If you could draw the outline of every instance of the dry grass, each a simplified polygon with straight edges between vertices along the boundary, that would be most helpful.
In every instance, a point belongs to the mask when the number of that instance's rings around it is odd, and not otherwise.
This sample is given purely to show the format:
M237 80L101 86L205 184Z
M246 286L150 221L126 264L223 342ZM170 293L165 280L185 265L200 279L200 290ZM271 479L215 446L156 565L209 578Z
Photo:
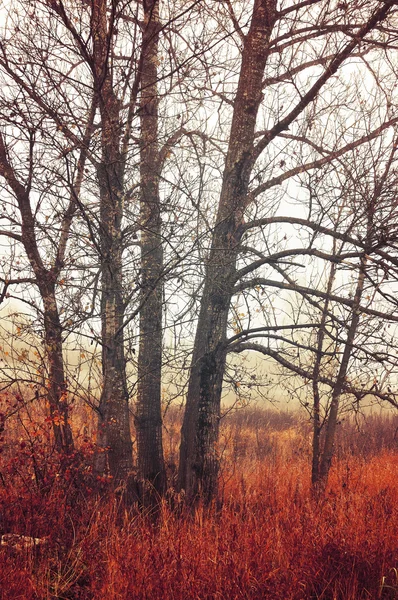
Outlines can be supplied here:
M0 496L3 530L49 539L46 546L24 551L0 549L0 592L3 599L184 600L223 600L242 599L299 600L310 599L329 600L398 599L398 453L394 445L395 421L378 419L368 424L370 449L354 443L356 428L348 422L340 435L338 458L335 462L326 495L320 502L312 499L309 482L309 430L307 424L294 417L256 412L230 418L222 428L221 446L224 456L218 506L208 513L201 508L194 514L177 514L166 501L156 522L134 510L128 512L114 499L105 494L106 483L101 500L93 490L99 482L92 482L87 465L87 454L78 454L65 471L65 477L57 477L55 459L44 452L36 468L46 467L46 483L37 482L29 454L22 460L10 451L5 453L1 467ZM168 464L174 463L177 446L175 415L169 415L165 442ZM380 432L373 440L370 431Z

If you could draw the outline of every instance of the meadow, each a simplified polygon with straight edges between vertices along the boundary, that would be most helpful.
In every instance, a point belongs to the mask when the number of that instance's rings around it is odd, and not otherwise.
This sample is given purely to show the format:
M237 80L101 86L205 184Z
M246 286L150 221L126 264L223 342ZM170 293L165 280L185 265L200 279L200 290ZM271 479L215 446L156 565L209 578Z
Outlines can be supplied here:
M0 467L0 533L15 533L41 539L40 545L30 547L0 546L0 597L5 600L125 600L255 600L354 600L398 598L398 417L377 415L347 420L340 424L335 458L326 494L315 498L310 486L311 430L306 415L249 408L228 416L223 420L220 445L222 464L218 502L210 510L200 507L193 512L184 509L183 498L172 489L155 516L144 509L125 506L119 493L110 493L110 481L93 477L90 463L94 447L91 441L89 413L76 412L74 425L79 446L73 456L61 459L50 449L48 424L37 426L37 415L20 414L6 423L1 442ZM165 418L165 451L171 486L175 474L180 414L177 409L170 409Z

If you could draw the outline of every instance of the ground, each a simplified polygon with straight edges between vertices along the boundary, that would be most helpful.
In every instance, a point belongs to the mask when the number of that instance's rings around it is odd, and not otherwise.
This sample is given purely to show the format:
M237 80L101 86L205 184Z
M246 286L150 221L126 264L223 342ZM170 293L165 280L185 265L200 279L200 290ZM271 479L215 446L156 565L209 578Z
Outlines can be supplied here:
M4 436L0 467L1 533L12 533L44 539L45 543L24 548L0 546L0 593L2 599L139 600L228 600L239 599L300 600L311 599L335 600L398 599L398 475L397 420L392 417L369 417L361 422L347 421L341 425L336 455L325 496L316 499L310 489L310 426L305 417L294 414L246 410L230 417L223 423L220 448L223 458L218 503L209 510L200 507L194 513L182 510L181 496L171 490L156 518L135 507L127 509L118 495L108 494L108 481L95 481L90 471L91 441L82 435L75 455L62 464L50 449L43 429L14 424ZM171 480L178 446L179 414L173 410L166 418L165 449Z

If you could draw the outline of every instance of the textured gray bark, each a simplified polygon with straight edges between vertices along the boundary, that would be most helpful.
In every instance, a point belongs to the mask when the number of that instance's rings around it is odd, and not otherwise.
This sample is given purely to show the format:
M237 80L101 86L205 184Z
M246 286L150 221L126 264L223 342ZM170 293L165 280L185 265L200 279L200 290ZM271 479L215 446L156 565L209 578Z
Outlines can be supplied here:
M214 499L217 489L219 460L217 448L222 383L225 366L225 345L228 314L233 288L233 280L236 268L237 250L241 235L240 230L252 166L251 154L253 149L257 113L262 99L262 81L268 54L269 38L275 18L276 1L255 0L251 24L244 45L240 76L236 95L227 156L216 224L206 274L203 294L194 347L186 407L182 429L179 472L179 487L185 490L188 502L200 497L207 503Z
M162 334L163 294L162 270L163 266L163 257L159 187L159 175L160 165L158 141L158 109L157 72L159 25L159 9L157 0L144 2L144 22L141 83L140 112L141 135L140 142L140 172L141 188L140 211L141 237L141 290L140 333L138 367L137 402L135 417L135 423L137 442L138 476L142 504L156 502L166 489L166 479L163 455L161 399Z
M100 193L100 225L102 352L103 384L99 407L99 427L97 441L102 450L97 459L96 469L101 472L109 472L114 479L115 483L126 480L132 468L132 448L130 430L128 396L126 380L123 331L124 317L122 258L122 228L123 205L122 198L123 188L121 144L120 104L113 88L112 75L109 65L109 50L113 31L108 31L107 10L107 0L98 0L92 7L92 20L94 55L94 78L101 118L101 132L102 156L97 171Z

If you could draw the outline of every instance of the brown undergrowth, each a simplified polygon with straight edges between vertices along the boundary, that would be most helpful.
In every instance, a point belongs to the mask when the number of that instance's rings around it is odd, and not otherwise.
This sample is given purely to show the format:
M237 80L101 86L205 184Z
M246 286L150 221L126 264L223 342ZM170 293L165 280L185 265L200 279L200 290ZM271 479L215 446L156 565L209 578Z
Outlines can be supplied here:
M192 600L268 599L273 600L349 600L398 598L398 454L396 446L396 419L371 417L359 427L349 421L341 428L337 455L326 494L322 499L313 499L310 487L310 431L307 423L297 416L266 411L252 411L229 417L223 425L220 446L223 459L218 504L211 510L198 509L193 515L177 510L179 497L173 493L163 504L157 522L136 509L127 511L116 498L107 493L108 481L94 480L90 468L91 443L84 435L74 456L62 461L50 451L44 428L28 433L19 427L5 429L0 467L0 487L1 533L17 533L45 539L46 543L35 548L18 549L0 546L0 597L5 600L85 599L102 600ZM177 446L178 416L173 412L166 419L165 444L171 479Z

